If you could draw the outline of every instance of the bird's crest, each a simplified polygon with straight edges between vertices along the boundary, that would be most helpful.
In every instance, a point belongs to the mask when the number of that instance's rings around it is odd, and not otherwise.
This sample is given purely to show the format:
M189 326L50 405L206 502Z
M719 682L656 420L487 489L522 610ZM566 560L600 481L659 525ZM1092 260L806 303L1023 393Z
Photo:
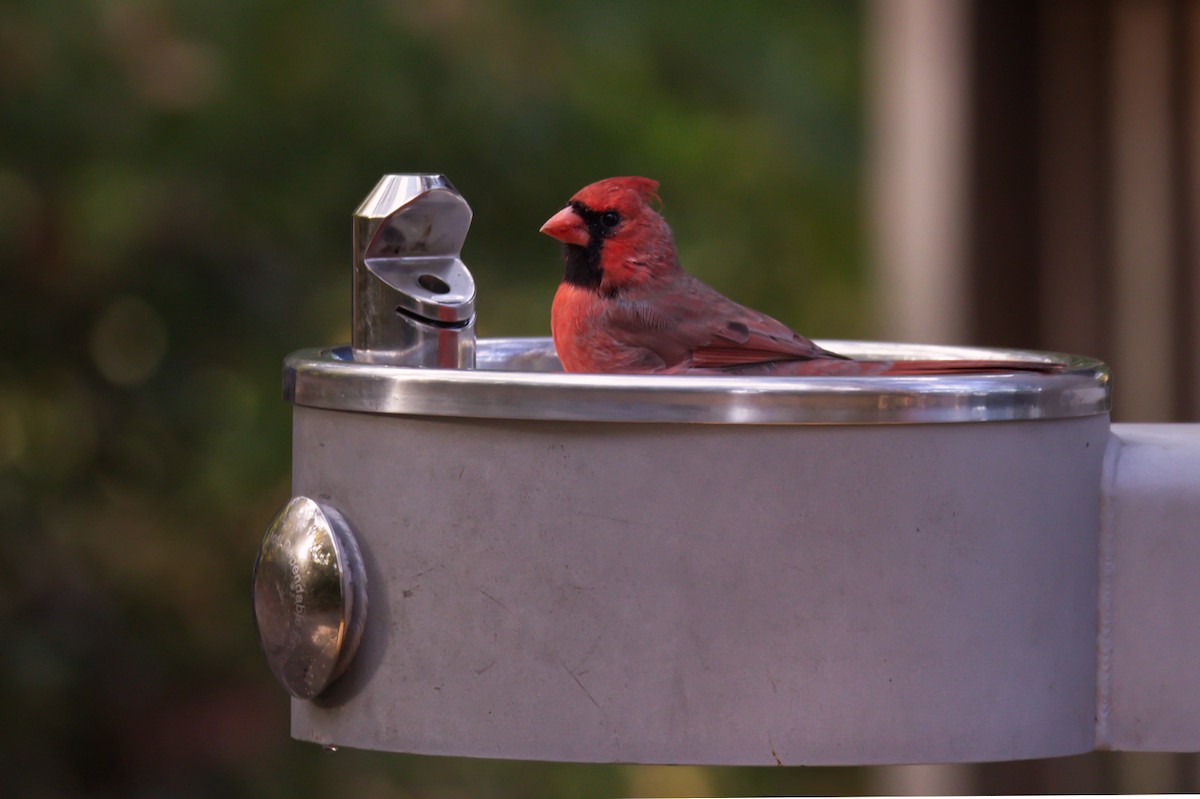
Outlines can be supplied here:
M659 182L649 178L634 176L608 178L591 184L582 189L572 198L592 208L601 208L612 204L618 195L632 192L647 204L661 208L662 202L657 192Z

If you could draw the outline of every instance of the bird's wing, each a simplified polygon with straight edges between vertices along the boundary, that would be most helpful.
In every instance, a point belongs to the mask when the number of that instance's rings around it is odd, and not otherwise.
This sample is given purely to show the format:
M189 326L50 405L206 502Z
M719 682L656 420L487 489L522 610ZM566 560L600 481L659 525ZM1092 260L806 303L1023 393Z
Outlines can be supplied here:
M636 295L616 298L610 307L609 317L610 331L625 345L649 350L660 357L668 370L694 368L719 368L783 360L838 359L842 357L823 349L775 319L734 302L685 272L665 286Z

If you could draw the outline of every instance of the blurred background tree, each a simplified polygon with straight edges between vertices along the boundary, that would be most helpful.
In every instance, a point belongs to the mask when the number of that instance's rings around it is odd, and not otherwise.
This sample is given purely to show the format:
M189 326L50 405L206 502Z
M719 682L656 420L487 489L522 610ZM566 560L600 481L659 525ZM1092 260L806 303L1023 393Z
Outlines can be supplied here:
M734 792L842 792L860 785L855 770L691 769L508 763L341 752L333 756L287 738L287 702L257 651L248 606L249 574L261 530L289 493L289 408L280 398L281 357L293 349L348 340L350 212L385 172L444 171L476 212L464 257L478 279L480 335L544 335L560 268L557 247L536 230L582 184L618 173L657 177L687 267L725 291L823 337L856 337L872 329L865 305L860 214L862 8L854 2L757 3L281 2L215 4L190 0L12 0L0 7L0 304L0 633L0 792L8 796L567 796Z

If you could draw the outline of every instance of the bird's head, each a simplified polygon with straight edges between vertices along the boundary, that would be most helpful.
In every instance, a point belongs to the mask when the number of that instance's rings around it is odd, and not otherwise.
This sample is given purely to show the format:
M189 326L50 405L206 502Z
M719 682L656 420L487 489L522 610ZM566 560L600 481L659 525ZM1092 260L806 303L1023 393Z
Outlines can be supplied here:
M590 184L575 194L565 206L542 226L539 231L563 242L565 266L564 281L582 287L609 293L663 276L679 268L670 227L651 205L661 203L657 195L658 182L644 177L615 177Z

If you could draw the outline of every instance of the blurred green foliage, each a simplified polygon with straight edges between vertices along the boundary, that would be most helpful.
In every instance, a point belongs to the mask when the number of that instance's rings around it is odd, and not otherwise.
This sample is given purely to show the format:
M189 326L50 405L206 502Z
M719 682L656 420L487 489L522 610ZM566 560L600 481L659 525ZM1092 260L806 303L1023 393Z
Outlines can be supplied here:
M731 295L824 338L864 333L859 222L861 8L854 2L679 2L296 2L210 3L199 0L10 0L0 7L0 568L0 794L7 796L576 796L690 793L840 792L859 788L853 770L663 768L510 763L343 752L331 755L287 738L287 704L257 650L248 607L249 575L261 529L289 494L289 407L279 399L281 359L290 350L348 339L350 213L384 172L442 171L474 207L475 221L463 255L479 283L480 335L545 335L559 267L558 247L536 230L579 186L618 173L657 177L685 266Z

